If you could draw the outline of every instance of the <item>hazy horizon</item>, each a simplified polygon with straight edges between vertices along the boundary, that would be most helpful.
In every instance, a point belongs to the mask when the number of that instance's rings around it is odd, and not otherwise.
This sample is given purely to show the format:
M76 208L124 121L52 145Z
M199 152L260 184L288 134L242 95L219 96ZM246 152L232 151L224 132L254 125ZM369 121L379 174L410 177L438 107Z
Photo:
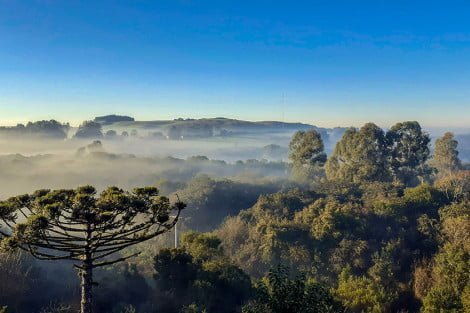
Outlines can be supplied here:
M252 122L274 122L299 123L326 128L333 128L338 127L342 128L353 127L359 128L367 122L371 122L376 124L380 127L386 129L390 128L394 124L406 120L397 120L388 124L382 124L372 120L366 120L361 124L326 124L314 121L314 122L294 120L268 119L247 119L237 118L237 116L230 117L224 116L203 116L199 117L189 116L169 116L165 118L161 117L152 118L151 116L146 116L139 119L138 115L122 113L108 112L108 114L103 114L104 116L113 114L134 117L137 122L147 122L163 120L171 121L179 118L190 119L204 119L223 118L247 121ZM98 114L90 115L82 120L71 117L59 118L52 115L33 118L29 119L9 120L0 119L0 127L3 126L9 127L41 120L56 120L62 123L70 123L71 127L78 127L83 121L92 120L96 117L102 115ZM470 132L470 126L466 127L462 127L430 126L423 124L421 126L433 136L438 136L448 131L458 134L466 134ZM415 119L419 122L421 120Z

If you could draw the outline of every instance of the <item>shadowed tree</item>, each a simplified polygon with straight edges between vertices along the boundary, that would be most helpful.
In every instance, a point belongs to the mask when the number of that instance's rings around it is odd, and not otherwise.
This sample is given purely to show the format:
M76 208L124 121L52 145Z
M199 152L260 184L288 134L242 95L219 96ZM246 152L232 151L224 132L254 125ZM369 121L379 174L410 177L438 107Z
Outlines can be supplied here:
M117 136L117 132L114 130L108 130L107 132L106 130L105 136L108 138L115 138Z
M429 159L430 151L429 146L430 140L429 135L423 131L419 123L415 121L410 121L395 124L386 134L391 153L390 160L392 175L395 180L403 183L407 186L414 186L418 184L420 179L422 182L425 176L429 174L429 169L425 162Z
M454 139L454 135L450 132L446 132L441 138L436 139L435 145L435 149L432 161L432 165L436 168L440 176L445 176L450 174L461 168L461 161L459 160L457 148L458 144L457 140Z
M342 180L354 182L375 181L388 181L390 176L388 166L388 148L383 130L373 123L367 123L359 130L353 128L347 129L342 138L337 144L333 153L326 164L326 173L329 180Z
M341 304L337 301L326 287L322 285L308 280L302 275L293 279L289 278L289 273L285 267L280 266L270 271L266 277L257 284L258 294L256 299L250 302L242 308L242 313L288 313L293 312L316 313L340 313L345 311Z
M81 279L81 313L92 313L92 299L93 269L99 267L113 264L125 260L138 254L123 256L117 253L126 248L150 239L170 230L175 224L185 204L178 202L172 205L167 197L158 196L158 190L152 187L136 188L130 193L115 187L110 187L97 196L95 188L90 185L75 189L65 190L39 190L30 195L22 195L0 202L0 235L2 247L8 249L21 249L27 251L37 258L43 260L71 260L79 271ZM171 219L170 214L174 209L176 218Z
M295 133L289 145L290 152L289 157L293 164L292 172L295 178L308 181L315 177L316 175L321 173L321 170L327 159L327 157L324 151L324 145L320 133L313 129L306 131L299 131Z

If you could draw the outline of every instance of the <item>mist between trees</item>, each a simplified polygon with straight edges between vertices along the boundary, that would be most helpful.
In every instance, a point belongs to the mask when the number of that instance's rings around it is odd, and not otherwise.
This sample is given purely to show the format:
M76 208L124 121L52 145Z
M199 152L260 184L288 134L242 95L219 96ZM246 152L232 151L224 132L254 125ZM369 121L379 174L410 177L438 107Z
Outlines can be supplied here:
M144 124L133 133L126 126L136 127L136 121L82 123L82 138L32 139L28 130L11 130L4 136L2 148L7 154L0 157L0 186L2 219L16 198L9 197L43 188L78 190L77 186L90 184L101 190L132 196L125 191L141 186L153 186L169 201L183 201L187 206L178 222L179 240L177 249L173 249L174 234L172 229L111 255L113 260L135 255L131 258L95 269L93 281L93 312L354 312L467 312L470 308L470 173L458 150L468 151L468 144L449 132L433 141L417 122L402 122L384 130L371 123L359 128L342 129L339 137L332 144L333 133L322 129L305 127L298 132L289 131L270 133L252 131L242 134L227 133L208 137L200 129L193 138L152 138L143 134ZM79 308L80 292L77 275L70 261L38 261L26 251L7 249L0 260L0 306L5 305L6 312L76 312ZM202 127L196 121L173 121L170 126L185 125L194 130ZM54 129L68 129L68 125L58 123ZM114 185L124 189L105 189Z

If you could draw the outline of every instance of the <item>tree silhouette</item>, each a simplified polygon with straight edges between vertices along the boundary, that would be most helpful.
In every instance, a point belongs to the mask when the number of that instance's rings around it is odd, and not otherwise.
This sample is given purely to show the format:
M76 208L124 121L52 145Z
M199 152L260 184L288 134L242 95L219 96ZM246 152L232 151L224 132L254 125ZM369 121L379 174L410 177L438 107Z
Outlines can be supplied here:
M21 249L27 251L37 258L43 260L71 260L79 271L81 279L81 313L92 313L93 269L123 261L140 253L123 256L117 253L126 248L150 239L170 230L176 223L181 211L186 206L181 202L170 204L169 198L158 195L158 190L152 187L136 188L130 193L116 187L109 187L98 196L94 186L84 186L76 189L52 190L38 190L32 194L13 197L0 203L0 236L3 249ZM171 219L170 214L172 210L176 211L175 217Z
M454 139L454 135L450 132L446 132L441 138L437 138L435 142L435 148L433 157L432 164L438 172L439 176L444 176L449 175L461 168L461 162L458 156L459 153L457 149L458 141Z
M320 133L313 129L306 131L299 131L294 134L289 145L289 158L292 162L293 167L292 168L293 177L308 182L316 176L321 176L322 170L321 170L327 160L327 156L324 150L324 144L322 139Z

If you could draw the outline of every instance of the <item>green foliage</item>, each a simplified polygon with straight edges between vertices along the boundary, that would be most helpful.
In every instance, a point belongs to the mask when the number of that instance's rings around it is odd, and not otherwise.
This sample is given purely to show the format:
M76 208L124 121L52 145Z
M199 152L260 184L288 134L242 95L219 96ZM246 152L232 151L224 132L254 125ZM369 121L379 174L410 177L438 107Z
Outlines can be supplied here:
M324 313L343 312L344 310L338 301L337 302L327 288L317 283L306 280L305 276L301 276L291 279L286 268L279 266L276 269L272 270L259 282L257 287L258 293L257 299L246 305L242 310L243 313L259 312L260 313L285 313L294 312L317 313Z
M436 139L434 152L432 160L432 166L438 171L439 175L444 176L449 175L454 172L461 168L461 162L459 158L457 149L458 143L454 138L453 133L447 132L440 138Z
M106 312L127 313L138 312L140 308L144 308L149 304L152 293L152 289L147 282L145 277L140 273L135 264L123 263L107 268L101 269L96 271L95 275L99 283L94 287L95 295L94 305L96 312Z
M208 233L203 233L189 232L184 234L182 239L182 243L186 250L197 260L203 261L207 261L214 258L220 258L224 256L223 251L221 245L221 240L215 235Z
M364 276L357 277L350 274L348 269L345 269L339 277L338 287L336 291L337 295L342 301L345 306L353 312L382 313L390 312L392 303L396 298L397 294L388 292L383 286L371 279Z
M440 239L442 243L438 252L433 258L429 276L432 283L423 300L423 312L427 313L442 312L466 312L469 310L468 301L468 291L470 283L470 206L465 202L458 204L453 204L442 208L439 213L441 218L440 231Z
M261 194L269 193L277 191L280 187L269 184L262 185L258 184L240 183L225 179L221 180L217 180L205 175L199 175L189 181L186 187L178 192L179 197L189 206L184 217L184 224L191 229L205 231L216 228L228 215L236 215L243 209L251 207L256 201Z
M13 197L0 203L1 218L13 220L16 224L11 230L11 234L4 233L3 243L12 246L33 244L32 252L39 257L47 257L37 248L54 249L54 245L47 246L49 237L51 232L57 235L58 228L63 234L63 238L72 241L80 241L76 238L71 238L67 231L85 232L86 227L74 229L66 223L72 223L72 225L88 225L98 230L112 232L118 229L125 233L125 227L134 227L137 223L136 218L145 216L148 220L148 228L160 223L169 225L168 218L169 212L174 209L184 209L184 204L180 203L175 206L170 205L168 197L158 197L158 190L152 187L142 188L136 188L132 193L126 192L116 187L111 187L105 190L96 198L96 189L91 186L85 186L72 190L39 190L31 195ZM77 255L77 245L69 258L74 259ZM24 216L24 221L16 221L18 214ZM141 239L146 239L149 233L141 234ZM138 240L138 232L133 232L134 238ZM61 249L57 248L57 252L65 252ZM54 258L59 256L54 254Z
M451 175L446 176L442 177L435 182L435 186L444 193L448 200L455 202L466 202L470 201L470 171L467 170L455 172Z
M461 299L457 296L453 290L448 288L443 287L433 287L429 292L423 302L423 313L439 313L444 312L455 313L459 313L463 312L463 307L461 303Z
M342 237L343 231L346 231L354 229L358 231L364 225L361 225L362 221L352 214L357 207L352 203L341 203L335 200L321 198L300 212L296 214L296 220L302 223L310 226L310 232L315 239L322 240L326 239L327 237L334 240Z
M119 263L136 255L119 256L119 252L128 247L134 246L164 233L172 228L185 204L178 202L172 205L167 197L159 197L157 189L153 187L137 188L132 192L126 192L116 187L109 187L96 196L96 189L91 186L83 186L76 189L62 190L39 190L30 195L13 197L0 203L0 207L6 209L0 218L8 229L0 231L2 246L14 249L19 248L28 252L39 260L68 260L73 262L74 267L79 269L81 278L81 312L91 312L92 306L93 269ZM169 215L172 210L177 211L175 219L170 220ZM14 209L14 215L7 213Z
M282 263L299 270L308 270L307 264L310 257L308 241L308 230L289 221L294 215L297 210L301 210L307 203L311 202L315 195L311 193L304 193L294 189L288 192L261 196L256 204L251 209L241 212L238 217L228 219L217 232L227 255L249 274L258 277L264 276L273 264Z
M435 312L461 312L463 308L461 300L465 289L470 283L470 255L469 250L462 247L448 243L443 248L436 256L433 271L434 284L425 298L423 302L424 308L424 312L428 313Z
M467 284L467 285L462 293L461 297L461 301L463 308L463 313L470 313L470 284Z
M430 141L429 135L424 132L418 122L414 121L407 121L409 122L398 123L391 127L387 134L387 138L390 147L391 167L391 171L394 179L403 183L408 186L417 185L419 181L423 181L430 172L429 168L426 163L429 157L430 153L429 145Z
M326 161L327 157L324 151L324 145L320 133L313 129L308 131L299 131L295 133L289 145L290 152L289 157L292 162L292 174L294 178L300 181L307 182L311 181L316 177L322 175L322 168Z
M178 250L162 249L155 258L154 269L155 267L155 278L158 288L165 291L174 292L188 288L188 283L194 280L197 273L197 269L193 262L193 257L183 250Z
M166 312L215 312L228 313L235 312L251 294L251 283L249 277L238 268L230 263L219 251L214 255L207 253L206 257L201 258L200 251L203 246L207 247L209 252L214 250L214 237L206 234L197 234L193 233L185 237L191 242L187 245L192 248L188 251L181 249L162 249L155 258L155 280L157 287L157 297L160 309ZM197 256L192 255L191 252L195 252Z
M359 130L352 128L348 129L344 134L342 138L337 144L335 150L328 160L326 167L326 173L329 180L344 180L353 182L376 181L387 181L390 176L387 164L388 158L388 148L384 132L379 127L371 123L367 123Z
M342 292L344 301L350 298L358 303L351 302L348 307L357 311L383 312L405 310L416 310L419 304L413 297L410 283L416 263L435 254L443 237L440 229L450 221L441 223L439 210L449 204L447 197L438 189L425 184L412 188L405 188L388 183L373 183L356 184L353 190L328 183L321 185L321 194L285 193L261 197L256 205L233 218L228 219L218 231L226 252L237 264L254 277L261 277L266 274L270 265L282 262L292 269L307 271L313 279L337 287L344 268L350 268L349 276L343 277ZM463 220L452 224L462 226ZM258 305L254 310L262 310ZM290 200L285 202L287 194Z
M336 181L340 180L352 182L386 182L392 179L398 183L402 183L408 186L415 186L420 182L426 181L431 172L426 162L430 154L429 145L429 135L423 132L418 122L403 122L395 125L385 134L383 130L374 124L368 122L359 130L352 128L346 130L341 139L336 145L335 150L326 163L326 172L328 179Z

